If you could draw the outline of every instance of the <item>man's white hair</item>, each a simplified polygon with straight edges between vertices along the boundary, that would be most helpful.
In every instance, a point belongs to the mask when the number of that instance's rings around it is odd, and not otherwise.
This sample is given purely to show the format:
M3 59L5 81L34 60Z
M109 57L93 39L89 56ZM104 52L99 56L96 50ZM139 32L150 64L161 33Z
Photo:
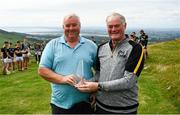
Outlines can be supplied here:
M115 12L113 13L108 16L107 15L106 22L106 23L110 20L115 17L119 17L121 21L121 23L125 24L126 22L126 20L124 16L118 13Z
M77 18L79 22L80 25L80 20L79 16L73 13L71 14L70 14L64 17L63 24L64 25L65 20L72 18Z

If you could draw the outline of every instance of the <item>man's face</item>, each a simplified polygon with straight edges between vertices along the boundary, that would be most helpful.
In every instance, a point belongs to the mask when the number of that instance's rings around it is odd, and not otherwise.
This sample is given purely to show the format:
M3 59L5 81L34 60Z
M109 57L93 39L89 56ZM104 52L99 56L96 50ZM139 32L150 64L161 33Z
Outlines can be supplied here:
M108 33L110 37L113 41L119 41L123 39L124 39L125 30L126 28L126 24L121 23L121 19L118 17L113 17L107 20L107 25Z
M77 40L78 36L79 38L80 30L80 23L78 19L74 17L70 17L72 18L65 19L64 22L63 29L64 27L64 33L66 37L67 42L68 41L72 41Z

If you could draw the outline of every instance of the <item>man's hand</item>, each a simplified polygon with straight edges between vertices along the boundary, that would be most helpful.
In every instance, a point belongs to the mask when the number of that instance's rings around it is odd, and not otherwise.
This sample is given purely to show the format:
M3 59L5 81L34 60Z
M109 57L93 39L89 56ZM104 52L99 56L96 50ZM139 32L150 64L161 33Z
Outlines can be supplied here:
M76 84L76 80L74 75L72 74L70 75L69 75L62 77L62 79L61 83L68 84L74 86Z
M84 81L84 83L80 85L79 84L74 86L79 90L83 92L96 92L98 89L98 83L96 82L90 82Z

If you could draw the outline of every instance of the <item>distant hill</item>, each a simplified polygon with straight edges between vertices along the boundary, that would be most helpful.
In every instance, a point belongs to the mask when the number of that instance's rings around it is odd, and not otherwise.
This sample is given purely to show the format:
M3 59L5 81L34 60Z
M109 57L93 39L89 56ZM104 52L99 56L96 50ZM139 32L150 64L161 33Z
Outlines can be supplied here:
M57 37L61 36L63 33L63 29L61 28L62 29L55 27L23 27L17 28L19 27L9 28L11 27L7 28L6 29L12 32L8 32L4 30L0 29L0 39L1 37L0 45L2 45L2 44L5 40L12 41L13 43L18 40L22 40L23 37L26 36L31 39L30 40L30 41L39 40L44 40L48 41ZM149 44L153 43L166 41L173 40L180 37L180 33L179 29L166 29L161 28L157 29L144 29L146 33L149 37ZM86 27L81 29L81 35L85 37L94 41L98 45L109 40L106 29L101 27ZM138 37L139 35L139 29L135 28L137 29L127 29L126 34L130 34L132 32L136 32ZM17 33L19 32L25 32L23 33Z
M149 36L149 42L160 42L164 41L175 40L176 38L180 38L180 30L179 28L127 28L126 33L126 34L130 34L132 32L136 32L137 37L138 36L140 35L139 32L142 29L146 32L145 33ZM4 27L4 30L8 30L14 32L22 32L28 34L30 34L30 37L36 39L42 40L45 39L49 40L59 36L63 34L63 29L59 27ZM99 37L100 39L107 36L108 36L108 34L106 28L107 27L102 27L97 26L93 27L82 27L81 30L81 35L90 37L90 39L93 35L94 39L98 39L95 41L99 42Z
M17 43L15 42L19 40L20 41L22 41L24 37L28 35L29 34L14 32L10 32L0 29L0 47L2 47L4 43L4 41L12 42L13 44ZM35 41L35 39L29 39L29 42L31 42Z
M1 29L0 28L0 33L8 34L10 32L5 31Z

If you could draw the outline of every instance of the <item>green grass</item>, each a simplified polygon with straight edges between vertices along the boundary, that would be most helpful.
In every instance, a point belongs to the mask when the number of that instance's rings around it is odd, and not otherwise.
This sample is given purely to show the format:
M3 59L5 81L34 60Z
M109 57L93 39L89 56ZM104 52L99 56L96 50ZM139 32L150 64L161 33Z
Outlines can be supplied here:
M149 52L149 56L146 62L145 67L140 77L138 82L139 86L139 100L140 104L139 108L138 113L146 113L150 114L152 113L159 114L163 114L167 113L171 114L180 113L180 70L180 40L173 41L165 42L161 43L153 44L148 47ZM8 75L4 75L0 74L0 114L42 114L50 114L50 104L49 106L50 98L50 94L51 92L49 83L41 78L37 73L37 65L34 61L31 61L29 69L25 71L21 72L18 71L12 74Z
M16 71L15 73L8 75L0 75L0 90L1 88L0 95L0 113L19 114L28 114L35 113L33 114L46 113L50 113L50 108L49 104L50 100L50 87L49 83L42 79L37 73L37 64L36 64L32 62L30 65L29 69L24 71Z
M138 114L139 113L180 113L180 86L177 84L180 84L180 57L179 59L180 53L180 39L178 40L177 38L177 40L150 45L148 50L149 52L149 56L146 63L143 71L139 79L139 95L140 105Z

